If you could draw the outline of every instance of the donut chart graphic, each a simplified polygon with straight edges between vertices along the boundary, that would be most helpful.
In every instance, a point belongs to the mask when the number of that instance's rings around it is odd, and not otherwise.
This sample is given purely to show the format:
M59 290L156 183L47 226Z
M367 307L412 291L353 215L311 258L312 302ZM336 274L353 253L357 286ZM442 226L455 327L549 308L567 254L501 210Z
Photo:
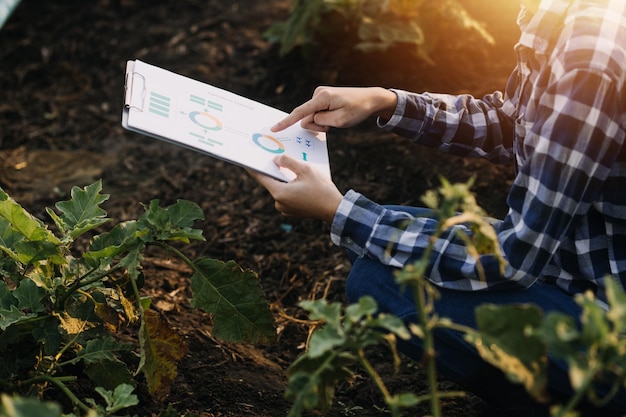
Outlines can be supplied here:
M285 148L283 144L277 139L271 136L266 134L257 133L252 136L253 142L258 146L268 152L276 154L280 154L285 152Z
M223 129L223 124L219 119L212 115L206 112L193 111L189 113L189 117L192 122L201 127L208 130L217 131Z

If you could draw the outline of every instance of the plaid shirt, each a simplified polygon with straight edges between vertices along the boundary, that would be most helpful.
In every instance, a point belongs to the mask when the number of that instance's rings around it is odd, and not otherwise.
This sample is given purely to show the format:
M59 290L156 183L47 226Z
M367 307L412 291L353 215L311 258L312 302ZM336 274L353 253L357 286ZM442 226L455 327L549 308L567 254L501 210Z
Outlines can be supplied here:
M538 280L555 284L572 295L590 288L602 298L602 280L609 274L626 288L626 152L625 137L626 115L625 66L626 60L626 0L544 0L534 16L522 7L518 20L522 33L516 48L518 63L506 86L505 94L497 92L478 99L468 95L420 94L398 91L398 104L393 117L382 128L409 138L415 142L457 155L482 157L494 162L515 162L516 176L507 198L509 213L497 227L499 241L509 265L502 275L493 256L485 255L479 259L486 272L486 280L481 280L476 269L477 260L468 255L462 242L450 232L435 242L428 278L435 284L452 289L469 290L528 287ZM434 219L412 217L403 212L388 210L352 190L344 196L331 227L331 238L334 243L392 266L401 267L420 258L435 228Z

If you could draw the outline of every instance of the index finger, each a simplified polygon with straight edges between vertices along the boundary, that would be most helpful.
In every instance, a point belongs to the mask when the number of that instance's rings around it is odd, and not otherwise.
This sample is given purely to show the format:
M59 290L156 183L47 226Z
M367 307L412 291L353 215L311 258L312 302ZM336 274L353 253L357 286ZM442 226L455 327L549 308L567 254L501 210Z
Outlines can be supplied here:
M315 97L292 110L292 112L283 119L271 127L270 130L274 132L280 131L285 129L308 116L312 116L319 111L328 109L328 104Z

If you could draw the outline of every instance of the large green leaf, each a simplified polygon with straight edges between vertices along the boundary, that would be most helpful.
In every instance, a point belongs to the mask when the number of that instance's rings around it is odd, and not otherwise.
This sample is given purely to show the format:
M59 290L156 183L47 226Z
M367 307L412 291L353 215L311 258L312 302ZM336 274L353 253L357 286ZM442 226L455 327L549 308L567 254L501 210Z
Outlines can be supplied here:
M42 222L30 214L12 199L8 199L0 202L0 216L5 219L11 224L12 228L20 233L28 240L32 241L47 240L58 244L59 240L52 234Z
M18 299L18 307L22 310L29 310L34 313L43 312L46 308L42 301L46 294L45 290L36 286L36 284L31 280L25 279L20 282L18 287L13 291L13 295Z
M138 249L134 249L127 254L124 258L120 260L120 264L124 267L131 278L135 280L139 279L141 268L142 270L141 263L144 258L143 253Z
M114 389L121 384L126 383L131 383L133 379L133 376L125 363L117 359L112 360L103 360L90 363L85 366L85 372L91 381L95 384L109 390Z
M132 349L132 345L121 343L110 337L104 337L97 339L93 339L88 342L87 343L84 348L78 351L75 358L69 362L74 363L82 360L83 361L88 364L107 360L112 361L116 360L116 353L122 351L128 351Z
M321 320L329 326L336 328L341 327L341 321L342 317L341 304L334 302L330 303L324 299L317 300L306 300L299 303L299 306L309 312L309 320ZM353 321L359 321L362 317L360 311L352 314L347 313ZM353 311L355 306L356 308L362 304L355 304L349 306L350 311Z
M191 280L193 293L192 306L200 308L212 315L214 320L213 335L223 340L239 342L244 341L272 341L275 337L274 319L259 283L257 276L254 272L242 270L235 262L231 261L226 263L211 259L200 259L194 262L195 270Z
M36 327L32 331L33 336L39 345L43 347L45 353L49 355L53 355L58 352L58 349L62 342L62 337L58 319L52 316L50 316L45 319L38 322Z
M3 281L0 280L0 309L10 309L13 305L17 306L18 300L13 296L12 292Z
M129 221L118 224L112 228L109 232L98 235L94 238L89 248L89 251L84 254L84 259L92 266L97 266L100 259L112 259L122 254L128 250L135 247L143 243L138 239L139 233L136 221Z
M15 244L15 249L17 253L17 257L20 262L25 265L31 265L37 262L46 260L54 264L59 265L64 264L66 261L61 252L61 247L54 242L46 240L39 240L37 241L21 241Z
M14 304L8 309L0 309L0 330L6 330L10 326L19 322L25 321L37 316L33 313L25 313L17 308Z
M0 249L13 259L27 265L44 260L57 264L63 264L65 260L61 253L60 241L41 221L34 217L13 200L8 197L0 202Z
M137 221L141 224L148 224L155 227L159 230L164 229L169 229L169 215L165 209L160 206L160 201L157 199L150 201L149 205L144 207L146 210L145 214L144 212Z
M185 200L179 200L167 208L170 219L171 226L175 228L181 228L192 227L197 220L204 220L204 214L201 208L195 203Z
M15 251L15 245L24 239L24 235L15 230L7 219L0 217L0 249L8 255L13 259L17 261L18 257L17 253Z
M545 400L547 381L546 369L547 365L547 347L541 338L538 330L542 324L543 318L543 312L538 307L530 305L506 305L502 306L485 304L476 308L476 317L479 333L475 334L471 333L466 335L466 339L476 347L483 359L502 370L511 381L522 384L531 395L538 400Z
M327 325L313 332L309 341L309 349L307 353L310 358L315 358L323 356L326 352L331 352L337 348L345 344L346 340L346 335L341 330L343 329L328 325Z
M66 234L67 232L72 239L84 233L107 222L106 213L99 205L110 198L108 194L99 194L102 190L102 182L100 180L92 184L83 188L73 187L71 191L71 200L65 201L57 202L55 206L62 214L59 218L50 210L47 211Z

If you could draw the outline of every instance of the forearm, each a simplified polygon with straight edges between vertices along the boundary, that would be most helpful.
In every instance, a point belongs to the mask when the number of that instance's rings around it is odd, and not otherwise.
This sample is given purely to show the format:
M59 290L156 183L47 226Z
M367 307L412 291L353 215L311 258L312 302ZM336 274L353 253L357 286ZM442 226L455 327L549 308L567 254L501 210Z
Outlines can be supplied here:
M469 95L419 94L398 90L394 90L398 97L397 106L394 113L387 121L379 118L379 127L410 139L419 144L435 148L460 156L481 157L497 163L509 162L513 157L512 145L514 128L512 118L502 110L503 103L502 96L499 92L477 99Z
M472 234L470 230L461 225L445 231L443 235L433 240L433 236L437 233L437 220L429 217L413 216L407 212L387 209L350 190L339 206L331 227L331 238L334 243L351 251L360 256L367 256L378 260L384 264L401 268L421 259L427 247L433 244L427 276L432 283L447 288L461 290L481 290L495 288L512 288L517 289L532 285L533 277L512 277L509 270L506 275L501 273L499 260L493 255L483 255L478 260L469 254L463 241L458 237L458 233Z

